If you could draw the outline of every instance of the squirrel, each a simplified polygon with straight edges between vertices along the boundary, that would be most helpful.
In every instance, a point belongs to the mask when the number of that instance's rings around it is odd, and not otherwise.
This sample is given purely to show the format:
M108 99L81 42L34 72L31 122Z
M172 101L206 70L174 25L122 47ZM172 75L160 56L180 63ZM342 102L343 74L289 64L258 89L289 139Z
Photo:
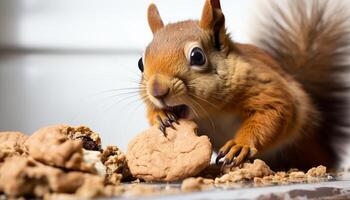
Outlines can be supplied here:
M290 2L289 13L277 6L273 6L263 25L255 44L242 44L232 41L225 25L226 21L219 0L206 0L199 20L188 20L175 23L164 24L155 3L149 5L147 15L148 23L154 37L146 48L144 54L137 63L141 71L140 94L147 108L147 116L151 125L158 125L161 131L166 134L166 128L174 128L172 124L180 118L194 120L199 126L199 130L206 130L215 150L218 154L216 162L224 165L236 166L252 158L261 158L274 169L286 169L293 168L306 169L319 165L336 168L342 157L342 146L348 139L347 133L349 104L345 96L349 90L348 86L341 76L350 68L346 60L350 53L350 43L348 19L343 7L328 7L326 1L313 1L311 6L306 1L300 0Z

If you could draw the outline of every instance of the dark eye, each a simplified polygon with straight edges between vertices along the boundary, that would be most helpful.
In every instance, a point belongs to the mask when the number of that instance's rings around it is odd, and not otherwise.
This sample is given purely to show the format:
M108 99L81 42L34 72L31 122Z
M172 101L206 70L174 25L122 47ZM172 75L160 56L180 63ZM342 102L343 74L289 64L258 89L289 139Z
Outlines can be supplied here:
M138 62L138 67L142 73L144 71L144 67L142 57L141 57Z
M202 49L198 47L194 47L196 48L193 48L190 54L190 65L202 66L203 65L206 63L206 58L204 53Z

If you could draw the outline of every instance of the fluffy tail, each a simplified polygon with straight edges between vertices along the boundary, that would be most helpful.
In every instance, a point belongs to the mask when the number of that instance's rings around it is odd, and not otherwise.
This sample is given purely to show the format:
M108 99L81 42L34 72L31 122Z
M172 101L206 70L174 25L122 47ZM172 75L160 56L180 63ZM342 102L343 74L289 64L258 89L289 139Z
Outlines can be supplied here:
M350 108L348 97L349 91L349 86L345 79L349 77L347 73L350 69L350 35L349 16L347 16L350 10L346 10L346 5L340 6L338 1L312 0L314 1L296 0L289 0L289 12L275 4L271 9L268 16L264 18L266 22L263 27L263 31L259 33L259 37L257 41L258 45L270 53L282 66L285 70L294 76L296 80L300 82L311 97L313 101L322 115L318 135L319 142L325 148L339 161L340 151L337 147L345 144L340 143L347 141L350 124L349 112Z

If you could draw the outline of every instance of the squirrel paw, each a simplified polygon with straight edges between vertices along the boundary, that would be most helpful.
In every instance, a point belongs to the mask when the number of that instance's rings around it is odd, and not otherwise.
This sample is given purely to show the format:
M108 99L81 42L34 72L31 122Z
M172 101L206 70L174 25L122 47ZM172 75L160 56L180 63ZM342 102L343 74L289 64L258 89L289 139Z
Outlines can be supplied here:
M232 166L236 166L253 157L257 154L257 149L253 147L247 146L249 145L238 144L232 140L230 140L219 150L218 155L216 159L216 164L218 165L220 160L224 157L224 161L222 165L223 166L228 165Z
M175 128L172 123L174 122L178 124L177 117L173 114L169 112L165 111L164 112L163 116L157 115L157 120L159 124L159 128L163 133L165 137L167 136L166 133L166 128L170 127L171 128L175 129Z

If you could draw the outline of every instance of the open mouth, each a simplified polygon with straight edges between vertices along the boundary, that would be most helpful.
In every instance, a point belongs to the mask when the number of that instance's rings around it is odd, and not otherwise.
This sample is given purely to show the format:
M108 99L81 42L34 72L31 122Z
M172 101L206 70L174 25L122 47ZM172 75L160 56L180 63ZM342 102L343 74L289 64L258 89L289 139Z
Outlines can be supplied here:
M184 119L188 118L190 111L189 107L186 105L182 104L182 105L173 106L171 107L167 107L167 111L168 110L172 113L176 115L177 118L181 118Z

